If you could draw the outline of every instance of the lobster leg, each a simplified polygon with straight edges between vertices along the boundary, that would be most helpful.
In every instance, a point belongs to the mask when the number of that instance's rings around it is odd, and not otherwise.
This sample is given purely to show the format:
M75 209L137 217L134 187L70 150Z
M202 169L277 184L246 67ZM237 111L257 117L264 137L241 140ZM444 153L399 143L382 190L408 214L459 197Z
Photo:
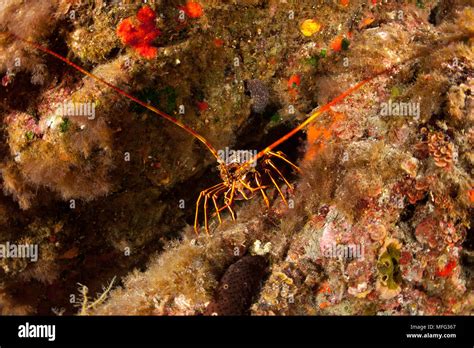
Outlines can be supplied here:
M257 172L255 172L254 177L256 182L263 197L265 203L268 209L270 206L269 201L267 196L266 195L264 189L263 191L263 186L261 185L259 180L260 176L261 175Z
M278 191L282 199L287 206L288 204L285 197L284 196L280 188L271 174L270 170L266 169L265 171L270 178L272 182Z
M268 159L263 162L265 163L272 167L273 169L278 175L286 184L290 190L292 190L294 189L292 184L290 184L283 174L281 172L270 159Z
M222 192L225 188L226 187L222 188L221 188L213 193L212 196L213 203L215 208L215 214L217 215L220 225L222 222L221 217L220 215L218 206L217 201L218 193Z
M253 193L256 191L260 190L267 187L264 186L262 186L257 182L258 187L251 187L250 184L247 183L242 179L238 181L246 188Z
M267 153L273 156L277 157L284 161L292 167L299 172L301 171L300 168L286 158L286 156L280 151L274 152L270 151Z
M230 212L233 220L235 220L235 214L231 207L231 206L233 202L235 191L235 181L234 183L233 181L232 186L224 195L225 199L225 205L218 210L219 212L225 210L225 209L229 209ZM228 194L230 190L230 197L228 197Z
M235 214L231 207L232 204L234 199L235 191L235 182L233 182L230 191L230 198L227 197L228 190L224 196L225 196L227 203L226 205L230 212L233 220L235 221Z
M220 184L215 185L205 190L201 191L196 203L195 220L194 225L194 229L196 234L199 234L198 230L199 222L199 210L200 202L203 196L205 196L208 192L213 190L217 188L220 188L225 185L224 183L220 183ZM206 225L206 229L207 231L207 227Z
M216 197L217 199L218 193L222 192L226 188L224 183L223 182L223 187L217 187L207 192L204 197L204 212L205 228L206 234L210 235L209 234L208 224L207 211L207 203L209 198L211 198L215 207L219 222L220 224L222 221L219 212Z

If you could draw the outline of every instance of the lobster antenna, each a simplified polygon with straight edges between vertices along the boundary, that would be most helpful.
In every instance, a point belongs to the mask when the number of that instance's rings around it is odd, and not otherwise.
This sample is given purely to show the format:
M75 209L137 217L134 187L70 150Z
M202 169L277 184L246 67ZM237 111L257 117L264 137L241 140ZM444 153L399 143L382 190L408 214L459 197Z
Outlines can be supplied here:
M390 67L376 73L370 77L359 82L343 92L326 104L320 107L308 116L306 120L270 145L258 153L251 159L243 164L245 167L256 161L293 136L298 132L304 128L322 114L327 111L333 106L344 100L344 99L358 90L363 86L379 76L389 73L399 67L411 61L428 55L433 51L433 46L422 48L417 54L404 60ZM436 46L445 45L460 40L472 38L474 34L469 35L463 34L461 35L455 35L448 38L437 40L435 43Z
M53 56L58 59L89 77L109 87L121 95L131 100L147 109L171 122L184 130L203 143L216 159L219 160L218 152L204 137L188 126L177 119L158 109L153 106L146 103L128 93L100 77L88 71L64 57L37 43L20 37L12 33L7 33L16 39L28 44L49 55Z

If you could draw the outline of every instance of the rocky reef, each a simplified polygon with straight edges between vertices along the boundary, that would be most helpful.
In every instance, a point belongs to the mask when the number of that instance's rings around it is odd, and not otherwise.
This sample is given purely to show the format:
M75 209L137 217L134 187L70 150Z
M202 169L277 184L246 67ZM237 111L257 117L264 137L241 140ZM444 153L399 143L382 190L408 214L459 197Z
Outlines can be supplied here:
M221 1L158 0L154 1L4 0L0 5L0 184L0 311L1 315L458 315L474 313L473 164L474 127L474 8L469 0L436 0L390 1L368 0L297 1L263 0ZM218 163L200 139L178 125L189 126L216 149L257 153L299 125L319 108L363 80L363 85L276 148L300 168L299 172L279 157L275 162L282 181L265 183L264 193L256 192L253 199L241 195L232 202L235 221L228 210L215 214L209 197L209 234L193 231L196 201L201 191L220 182ZM177 120L172 123L146 108L149 104ZM23 245L28 257L16 254ZM125 93L146 103L140 106ZM261 161L254 170L264 172Z

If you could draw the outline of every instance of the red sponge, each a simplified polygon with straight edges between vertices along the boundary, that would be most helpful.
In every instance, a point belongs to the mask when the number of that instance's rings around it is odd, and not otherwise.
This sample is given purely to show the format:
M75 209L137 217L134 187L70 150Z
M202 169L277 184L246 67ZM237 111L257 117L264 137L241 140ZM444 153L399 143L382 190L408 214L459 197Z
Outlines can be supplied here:
M159 29L155 25L156 13L148 6L143 6L138 12L136 16L138 20L139 24L135 25L130 17L122 21L117 28L117 34L121 39L122 43L130 46L139 54L143 57L149 59L156 57L157 52L157 48L152 45L153 40L157 38L161 33Z

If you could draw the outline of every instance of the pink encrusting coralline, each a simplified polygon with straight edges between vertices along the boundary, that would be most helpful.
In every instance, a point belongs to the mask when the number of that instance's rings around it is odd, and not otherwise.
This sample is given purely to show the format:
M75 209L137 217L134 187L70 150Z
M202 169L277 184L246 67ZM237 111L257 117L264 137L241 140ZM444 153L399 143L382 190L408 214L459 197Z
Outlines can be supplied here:
M137 13L136 18L140 24L134 25L132 17L127 18L120 23L117 28L117 34L120 38L123 44L131 46L138 54L147 59L153 59L157 54L157 48L152 45L153 41L159 36L161 35L161 31L156 27L156 13L148 6L143 6Z

